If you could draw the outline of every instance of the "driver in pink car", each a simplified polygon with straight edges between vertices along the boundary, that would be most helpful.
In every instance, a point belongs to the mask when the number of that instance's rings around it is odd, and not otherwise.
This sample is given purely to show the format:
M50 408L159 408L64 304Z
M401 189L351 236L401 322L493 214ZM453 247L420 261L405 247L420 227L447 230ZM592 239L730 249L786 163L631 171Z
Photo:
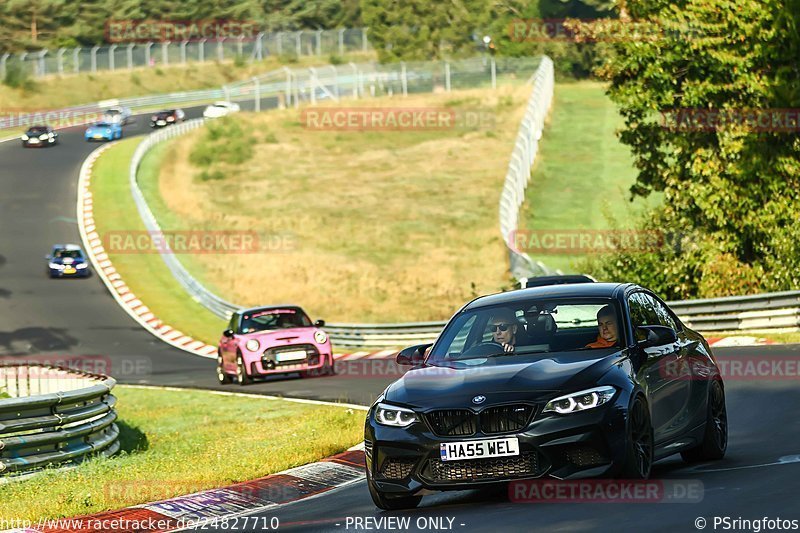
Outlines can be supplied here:
M515 348L517 330L519 323L514 313L508 309L497 309L488 322L488 326L493 335L493 341L502 345L505 352L514 352Z

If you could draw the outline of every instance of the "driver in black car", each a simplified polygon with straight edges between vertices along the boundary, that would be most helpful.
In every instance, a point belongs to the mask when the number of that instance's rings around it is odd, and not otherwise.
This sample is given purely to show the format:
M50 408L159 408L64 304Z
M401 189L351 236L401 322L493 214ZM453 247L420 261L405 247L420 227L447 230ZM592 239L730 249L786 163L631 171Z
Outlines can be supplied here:
M504 352L514 352L517 339L517 330L519 323L514 313L508 309L498 309L492 316L488 323L488 327L492 334L493 341L502 345Z

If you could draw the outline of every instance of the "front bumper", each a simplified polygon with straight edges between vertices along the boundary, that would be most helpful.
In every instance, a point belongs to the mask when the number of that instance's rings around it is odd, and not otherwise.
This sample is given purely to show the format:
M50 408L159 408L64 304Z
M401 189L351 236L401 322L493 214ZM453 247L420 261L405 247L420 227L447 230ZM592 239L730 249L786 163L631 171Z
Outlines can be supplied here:
M88 277L90 274L90 270L88 267L83 269L61 270L48 268L49 273L51 277Z
M264 349L259 353L244 354L244 358L252 377L299 372L309 372L320 371L327 365L333 367L332 351L330 344L323 345L307 344L299 344L295 345L286 345L278 347L271 347ZM301 360L280 361L277 355L282 351L299 351L306 350L306 357Z
M564 479L601 476L610 473L622 461L625 447L625 415L628 400L618 396L617 400L594 410L566 415L541 414L542 405L538 405L532 419L524 429L513 433L484 434L479 431L469 437L442 437L434 433L423 415L419 421L406 428L396 428L377 424L374 419L374 407L368 414L365 430L366 462L370 477L378 490L385 493L413 494L423 490L463 490L516 480L538 478L546 476ZM513 457L444 461L440 459L440 443L513 437L519 438L520 455Z

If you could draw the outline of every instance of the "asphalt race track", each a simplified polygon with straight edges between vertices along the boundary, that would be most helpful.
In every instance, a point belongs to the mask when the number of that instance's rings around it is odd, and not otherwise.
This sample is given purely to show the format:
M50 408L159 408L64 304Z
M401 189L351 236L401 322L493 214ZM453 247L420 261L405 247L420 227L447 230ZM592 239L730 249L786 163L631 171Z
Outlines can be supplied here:
M53 243L80 242L75 214L77 173L85 157L98 145L83 141L83 127L60 131L60 145L46 149L22 149L18 141L0 143L0 358L31 358L35 356L91 356L108 362L110 373L121 382L218 389L367 404L396 376L395 368L382 361L347 366L341 375L329 378L277 379L243 388L217 385L213 360L195 356L164 344L139 327L115 302L99 279L51 280L46 276L44 257ZM599 530L698 531L694 521L704 517L706 530L725 531L721 524L714 528L714 516L758 520L764 517L800 520L797 493L800 475L800 390L797 379L758 379L726 381L730 433L728 453L723 461L691 467L674 457L661 462L654 467L654 478L702 482L702 503L625 503L601 504L549 503L511 503L502 490L491 493L472 491L427 496L418 510L401 512L378 512L361 482L256 516L279 517L281 531L366 531L370 530L455 531L588 531ZM718 356L752 358L800 358L800 346L766 346L762 347L715 349ZM145 117L124 128L125 138L149 131ZM411 518L407 529L379 519ZM188 118L200 116L200 108L186 109ZM275 101L264 101L261 108L275 107Z

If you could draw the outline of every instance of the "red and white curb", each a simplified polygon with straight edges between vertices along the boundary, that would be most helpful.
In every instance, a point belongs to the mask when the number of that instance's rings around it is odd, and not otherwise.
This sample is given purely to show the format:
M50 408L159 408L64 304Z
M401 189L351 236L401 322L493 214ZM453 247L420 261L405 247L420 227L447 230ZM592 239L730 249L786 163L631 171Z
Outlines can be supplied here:
M751 346L757 346L775 344L775 342L769 339L750 336L729 336L727 337L706 337L708 344L713 347L728 347Z
M79 173L77 208L77 218L81 238L95 272L102 280L118 304L137 322L144 328L159 339L175 347L196 355L209 358L215 358L217 348L195 339L166 324L153 314L149 309L129 288L114 267L103 245L102 239L96 228L93 213L93 199L90 187L93 166L100 155L115 143L108 143L93 151L84 162Z
M254 480L216 489L207 490L187 495L88 516L40 521L37 525L21 529L8 530L3 533L62 533L80 531L132 531L152 533L183 530L233 519L260 511L273 510L287 504L312 497L365 479L365 457L362 444L349 450L318 462L312 463Z

